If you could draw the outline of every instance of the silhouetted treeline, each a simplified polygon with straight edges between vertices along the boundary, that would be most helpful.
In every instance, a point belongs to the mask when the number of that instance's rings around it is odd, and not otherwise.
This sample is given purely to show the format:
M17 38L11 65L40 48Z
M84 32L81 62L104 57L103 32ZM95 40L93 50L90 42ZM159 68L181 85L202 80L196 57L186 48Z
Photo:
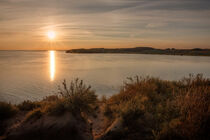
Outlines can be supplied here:
M67 50L66 53L122 53L139 54L156 54L173 55L185 55L202 56L210 56L210 49L203 49L199 48L189 49L177 49L173 48L161 49L157 49L150 47L137 47L133 48L116 48L110 49L100 48L82 49L75 49Z

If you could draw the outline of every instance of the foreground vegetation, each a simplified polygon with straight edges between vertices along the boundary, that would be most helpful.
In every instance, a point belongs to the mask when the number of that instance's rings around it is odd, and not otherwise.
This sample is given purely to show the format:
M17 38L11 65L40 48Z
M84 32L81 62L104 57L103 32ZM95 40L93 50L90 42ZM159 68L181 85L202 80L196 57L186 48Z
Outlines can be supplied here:
M209 129L210 131L210 80L202 77L202 75L198 75L195 77L191 76L189 77L177 82L164 81L156 78L141 78L137 77L133 79L130 79L130 82L126 83L122 89L119 94L113 96L106 101L106 107L105 114L110 118L122 117L123 126L122 129L113 133L114 138L121 139L190 139L205 139L210 138Z
M47 116L52 116L58 118L69 112L77 122L73 128L76 130L78 135L83 133L79 133L80 129L75 129L81 123L91 126L95 122L91 122L89 118L97 118L97 109L104 114L103 130L99 136L95 137L74 137L74 139L101 139L105 140L116 139L122 140L157 139L210 139L210 79L205 78L200 75L195 76L192 75L179 81L168 81L150 77L143 78L139 77L130 78L122 87L119 93L108 98L98 99L94 91L88 86L78 79L70 83L68 87L65 80L59 90L59 94L54 96L47 97L41 101L34 102L26 101L18 105L13 105L6 103L0 103L0 128L1 135L5 135L5 139L15 139L14 137L10 137L12 131L18 131L12 128L18 124L10 122L13 120L20 114L25 117L20 118L19 125L23 127L24 124L37 122ZM60 137L60 139L65 139L70 138L65 135L65 137ZM88 132L92 134L92 127ZM20 136L25 136L23 131Z

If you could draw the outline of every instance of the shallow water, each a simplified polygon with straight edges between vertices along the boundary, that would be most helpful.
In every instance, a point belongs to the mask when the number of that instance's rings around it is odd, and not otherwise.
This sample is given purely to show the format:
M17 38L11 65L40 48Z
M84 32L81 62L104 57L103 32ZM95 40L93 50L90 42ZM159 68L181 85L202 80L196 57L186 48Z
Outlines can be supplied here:
M118 92L120 87L126 79L126 78L138 75L141 76L146 76L148 75L157 77L168 80L178 80L184 76L188 76L189 73L195 74L199 73L203 73L205 77L210 77L210 57L190 56L180 56L158 55L130 54L67 54L63 51L0 51L0 101L7 101L13 103L18 103L24 100L37 100L41 99L47 95L56 94L58 85L65 79L69 82L71 79L79 78L83 80L93 88L99 96L104 95L109 96Z

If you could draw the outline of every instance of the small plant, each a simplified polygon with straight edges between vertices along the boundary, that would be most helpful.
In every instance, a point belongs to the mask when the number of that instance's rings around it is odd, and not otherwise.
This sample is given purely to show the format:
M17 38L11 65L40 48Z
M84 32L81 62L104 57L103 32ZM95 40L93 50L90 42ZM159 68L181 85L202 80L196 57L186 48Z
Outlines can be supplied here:
M65 79L63 83L63 88L59 87L59 93L64 102L64 104L65 108L73 113L77 113L82 112L90 113L90 112L94 111L94 107L96 106L97 97L95 93L91 88L90 86L87 87L83 82L82 80L77 79L71 82L69 87L68 88Z

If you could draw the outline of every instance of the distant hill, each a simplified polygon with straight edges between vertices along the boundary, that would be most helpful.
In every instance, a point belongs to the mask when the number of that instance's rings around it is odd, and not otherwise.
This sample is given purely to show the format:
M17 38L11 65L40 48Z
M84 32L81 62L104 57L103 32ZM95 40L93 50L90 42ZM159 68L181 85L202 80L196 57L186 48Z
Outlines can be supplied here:
M189 49L177 49L173 48L163 49L157 49L150 47L136 47L134 48L115 48L111 49L107 48L99 48L83 49L75 49L67 50L66 53L121 53L138 54L156 54L173 55L184 55L201 56L210 56L210 49L203 49L199 48Z

